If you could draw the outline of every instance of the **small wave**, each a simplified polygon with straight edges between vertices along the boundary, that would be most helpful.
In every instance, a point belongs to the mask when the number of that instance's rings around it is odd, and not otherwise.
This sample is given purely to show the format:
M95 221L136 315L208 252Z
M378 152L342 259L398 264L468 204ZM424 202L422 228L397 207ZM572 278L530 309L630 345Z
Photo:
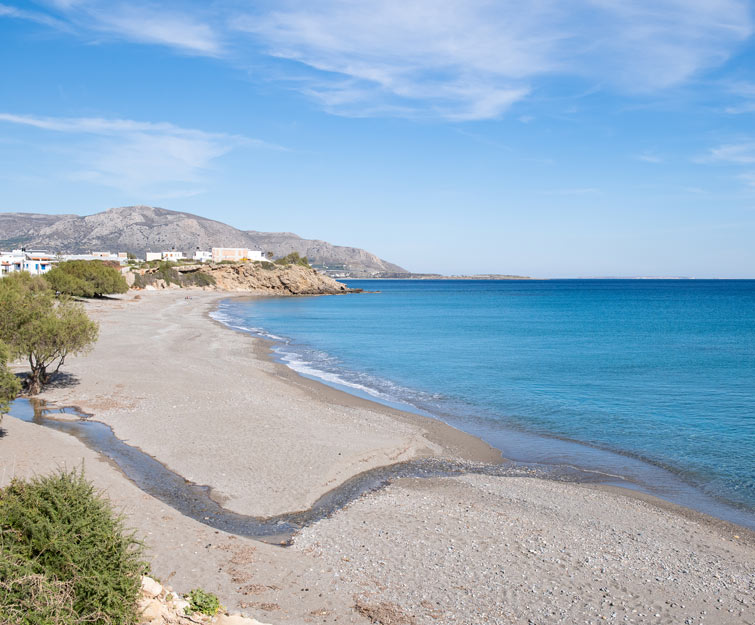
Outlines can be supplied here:
M312 377L325 382L354 389L386 401L399 401L399 399L386 394L371 386L369 386L350 380L346 376L314 366L312 362L302 359L294 353L285 353L277 352L281 357L282 362L290 368L300 374Z

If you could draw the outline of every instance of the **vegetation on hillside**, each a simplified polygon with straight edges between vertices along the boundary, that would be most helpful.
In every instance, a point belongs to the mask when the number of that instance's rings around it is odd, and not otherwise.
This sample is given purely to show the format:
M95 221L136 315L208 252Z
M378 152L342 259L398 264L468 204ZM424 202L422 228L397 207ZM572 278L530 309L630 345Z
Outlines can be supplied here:
M48 272L43 276L54 291L72 296L83 297L101 297L107 294L124 293L128 290L128 284L118 268L101 261L72 260L61 263Z
M274 261L275 264L286 266L287 265L300 265L309 268L310 266L309 262L306 256L302 257L296 252L292 252L287 255Z
M82 305L65 295L57 297L43 277L33 277L24 271L4 277L0 282L0 341L4 342L12 359L23 358L28 361L30 370L25 383L28 394L37 394L63 364L67 355L86 352L98 338L98 325L87 317Z
M84 478L83 472L72 471L26 481L15 480L0 492L0 622L18 625L83 625L88 622L112 625L132 625L138 621L136 602L139 592L141 575L147 571L141 544L124 527L122 517L115 514L110 503Z
M133 286L136 288L145 288L146 286L155 284L158 280L162 280L168 285L173 284L183 287L190 287L194 286L198 287L211 286L215 284L214 277L199 270L178 272L175 268L178 264L168 261L162 261L153 266L153 270L143 274L139 273L135 273L135 280Z

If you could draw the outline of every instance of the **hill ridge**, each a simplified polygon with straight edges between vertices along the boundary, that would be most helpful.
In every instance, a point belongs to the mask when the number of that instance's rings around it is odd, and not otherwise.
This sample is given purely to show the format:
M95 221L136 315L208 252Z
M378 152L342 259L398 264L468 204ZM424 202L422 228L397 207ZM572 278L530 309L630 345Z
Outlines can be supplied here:
M220 221L186 212L144 205L112 207L94 215L81 216L73 214L50 215L46 214L13 212L0 213L0 248L24 246L42 248L55 252L85 253L91 251L128 251L142 256L146 251L160 251L174 248L190 254L197 248L206 250L212 247L246 247L284 256L293 251L310 259L313 265L357 277L367 277L380 273L406 273L405 269L360 248L336 245L317 239L306 239L289 232L264 232L253 230L240 230Z

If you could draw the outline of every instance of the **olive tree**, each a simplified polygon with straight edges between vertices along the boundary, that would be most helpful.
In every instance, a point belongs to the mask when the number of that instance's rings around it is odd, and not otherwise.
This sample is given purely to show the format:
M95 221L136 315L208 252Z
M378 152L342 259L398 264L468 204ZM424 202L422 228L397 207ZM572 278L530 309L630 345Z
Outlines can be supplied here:
M88 261L84 260L74 260L61 263L43 276L53 290L65 294L81 297L100 297L107 294L124 293L128 290L128 284L118 268L97 260Z
M25 384L28 394L36 394L64 364L67 356L85 352L94 344L98 335L98 325L87 316L82 305L65 295L57 297L44 279L23 272L0 279L0 340L5 342L13 359L27 359L30 369Z
M20 391L20 384L17 378L7 367L7 363L10 357L10 352L5 344L0 341L0 420L3 413L7 412L10 402L17 396Z

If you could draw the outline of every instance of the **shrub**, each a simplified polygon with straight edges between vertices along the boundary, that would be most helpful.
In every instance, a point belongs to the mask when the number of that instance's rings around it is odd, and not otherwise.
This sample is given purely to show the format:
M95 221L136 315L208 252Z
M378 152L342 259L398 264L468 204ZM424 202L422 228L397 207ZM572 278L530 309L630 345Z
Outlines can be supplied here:
M139 595L141 575L148 570L142 558L142 544L124 529L122 517L114 514L111 506L84 477L82 470L24 481L16 480L0 492L0 622L21 625L78 625L86 623L101 623L109 625L132 625L138 621L136 602Z
M61 263L43 276L53 290L66 294L79 297L100 297L106 294L119 293L124 293L128 290L128 286L118 267L101 261L74 260Z
M195 612L212 616L216 614L220 610L220 606L218 597L199 588L191 591L188 596L189 606L186 611L189 615Z
M198 287L211 286L217 284L214 276L198 271L195 271L181 274L181 286L194 286Z
M287 255L274 261L277 265L300 265L309 268L310 266L309 262L306 256L302 257L296 252L292 252Z

